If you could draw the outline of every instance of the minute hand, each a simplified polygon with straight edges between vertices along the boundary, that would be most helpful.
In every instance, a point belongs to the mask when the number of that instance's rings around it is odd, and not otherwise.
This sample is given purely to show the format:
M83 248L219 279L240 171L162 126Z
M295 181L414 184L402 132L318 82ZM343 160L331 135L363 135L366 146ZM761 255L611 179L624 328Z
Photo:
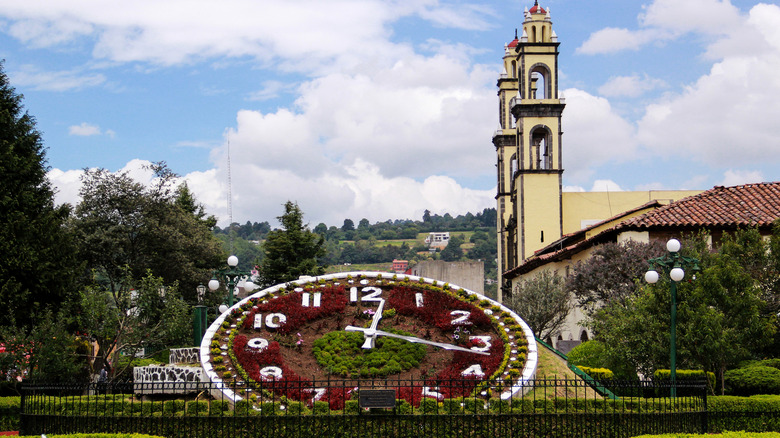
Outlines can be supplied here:
M434 346L448 350L454 350L477 354L490 355L488 352L482 352L470 349L449 344L436 342L411 336L406 336L380 330L374 330L374 335L384 336L396 338L408 341L414 343L420 343ZM346 326L345 331L363 331L372 330L366 328L351 326Z

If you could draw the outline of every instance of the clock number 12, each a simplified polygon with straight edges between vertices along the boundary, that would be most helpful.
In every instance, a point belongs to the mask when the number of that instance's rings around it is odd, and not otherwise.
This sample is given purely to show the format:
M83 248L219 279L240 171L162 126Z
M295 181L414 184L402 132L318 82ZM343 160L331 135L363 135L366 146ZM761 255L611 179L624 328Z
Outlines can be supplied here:
M359 297L361 302L380 302L384 299L381 297L382 289L375 287L365 287L360 290L361 294L360 298L358 292L358 287L352 287L350 290L350 301L354 303L358 301Z

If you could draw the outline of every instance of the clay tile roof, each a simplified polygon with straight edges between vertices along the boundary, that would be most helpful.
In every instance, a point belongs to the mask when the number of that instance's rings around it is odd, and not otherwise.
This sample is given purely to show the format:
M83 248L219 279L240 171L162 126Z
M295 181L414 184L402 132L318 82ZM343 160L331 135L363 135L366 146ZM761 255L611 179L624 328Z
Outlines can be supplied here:
M537 1L534 6L530 9L530 13L534 14L537 13L545 14L546 12L546 10L542 8L542 7L538 5L538 1Z
M724 227L729 228L745 226L768 226L780 217L780 182L770 182L727 187L717 186L698 195L692 196L623 222L614 228L618 230L627 228L674 227Z
M517 46L518 44L518 39L516 38L508 44L509 49L510 48L513 48Z

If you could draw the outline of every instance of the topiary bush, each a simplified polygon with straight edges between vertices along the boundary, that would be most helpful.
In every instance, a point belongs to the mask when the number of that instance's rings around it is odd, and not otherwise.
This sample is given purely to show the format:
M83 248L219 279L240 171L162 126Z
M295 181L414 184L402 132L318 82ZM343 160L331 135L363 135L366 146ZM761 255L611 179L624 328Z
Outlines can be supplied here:
M780 394L780 369L768 366L758 365L754 366L726 371L724 377L726 394L731 395L748 396L758 394Z

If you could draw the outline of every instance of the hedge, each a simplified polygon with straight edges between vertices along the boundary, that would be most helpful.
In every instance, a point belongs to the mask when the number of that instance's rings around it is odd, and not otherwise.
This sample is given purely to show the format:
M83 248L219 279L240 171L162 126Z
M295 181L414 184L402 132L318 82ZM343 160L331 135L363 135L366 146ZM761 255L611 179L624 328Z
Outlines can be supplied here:
M578 368L595 380L603 382L605 381L609 381L614 379L614 374L611 370L604 368L594 368L583 366L579 366Z
M76 434L49 435L45 435L49 438L165 438L157 436L142 434L113 433L112 433L74 433ZM22 436L19 438L40 438L39 434L32 436Z
M761 433L738 431L740 432L725 432L717 436L723 438L780 438L780 433L772 432ZM713 435L705 434L664 434L660 435L642 435L633 438L687 438L710 437Z
M769 431L780 432L780 395L757 395L750 397L726 396L714 396L708 398L708 423L710 432L741 430L755 432L764 432Z
M730 395L745 396L749 396L757 394L780 394L780 369L763 365L755 365L744 368L740 368L727 371L724 376L725 384L725 392Z
M19 419L21 398L17 396L13 397L0 397L0 431L15 431L19 430Z

